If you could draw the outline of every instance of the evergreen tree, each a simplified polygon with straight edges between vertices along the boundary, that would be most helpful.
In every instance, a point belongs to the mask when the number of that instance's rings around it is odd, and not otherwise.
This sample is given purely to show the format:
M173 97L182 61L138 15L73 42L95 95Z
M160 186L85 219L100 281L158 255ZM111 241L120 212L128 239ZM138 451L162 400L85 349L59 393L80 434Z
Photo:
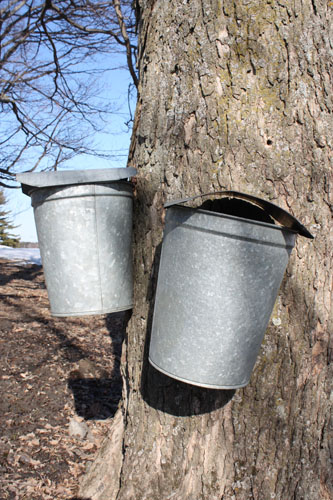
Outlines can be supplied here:
M3 191L0 190L0 245L3 245L13 247L19 247L20 241L18 237L9 232L16 228L8 217L10 212L3 210L3 208L6 203L6 199L4 195Z

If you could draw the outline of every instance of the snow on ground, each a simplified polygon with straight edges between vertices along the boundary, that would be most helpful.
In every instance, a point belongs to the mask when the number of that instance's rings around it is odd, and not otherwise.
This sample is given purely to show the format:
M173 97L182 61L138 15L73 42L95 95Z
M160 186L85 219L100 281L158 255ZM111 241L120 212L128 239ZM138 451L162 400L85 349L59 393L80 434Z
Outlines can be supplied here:
M10 260L22 265L33 264L41 265L41 261L40 252L38 248L13 248L1 245L0 246L0 258Z

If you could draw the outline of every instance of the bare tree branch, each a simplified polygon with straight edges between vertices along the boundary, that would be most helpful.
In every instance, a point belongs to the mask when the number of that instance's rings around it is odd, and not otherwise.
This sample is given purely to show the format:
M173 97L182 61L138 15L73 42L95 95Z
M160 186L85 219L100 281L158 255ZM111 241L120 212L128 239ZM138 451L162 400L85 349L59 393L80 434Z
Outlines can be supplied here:
M133 66L132 52L132 48L129 37L127 31L123 16L120 3L120 0L115 0L113 2L118 21L121 31L123 39L125 42L126 47L127 63L134 83L137 88L138 86L138 79Z
M92 66L94 60L101 54L107 54L105 61L111 60L114 54L123 53L126 57L128 69L135 86L139 83L135 70L135 15L131 0L77 0L1 0L0 12L0 175L1 183L11 187L17 171L50 168L54 168L78 154L86 154L109 158L116 156L110 152L105 153L92 148L91 135L102 128L110 111L109 103L103 105L99 99L99 77L114 67L102 68Z

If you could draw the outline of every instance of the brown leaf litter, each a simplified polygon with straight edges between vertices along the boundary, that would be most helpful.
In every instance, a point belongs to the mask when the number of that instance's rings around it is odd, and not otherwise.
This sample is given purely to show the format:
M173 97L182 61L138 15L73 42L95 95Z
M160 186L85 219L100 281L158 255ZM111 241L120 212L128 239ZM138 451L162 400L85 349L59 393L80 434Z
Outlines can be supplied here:
M76 318L55 318L51 316L41 267L33 265L23 267L11 262L0 260L0 381L1 387L0 410L0 500L45 500L52 499L71 500L77 494L79 479L93 459L108 429L121 397L121 380L119 368L121 346L124 330L124 313ZM73 424L83 429L82 436L70 434Z

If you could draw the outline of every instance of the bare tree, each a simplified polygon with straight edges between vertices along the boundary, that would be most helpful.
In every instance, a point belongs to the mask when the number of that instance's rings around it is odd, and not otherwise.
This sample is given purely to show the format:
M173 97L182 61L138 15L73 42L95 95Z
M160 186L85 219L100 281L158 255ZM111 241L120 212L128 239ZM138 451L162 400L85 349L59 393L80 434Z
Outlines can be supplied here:
M100 75L115 66L111 59L118 53L124 53L135 87L138 80L134 69L135 51L135 29L134 16L130 1L112 0L108 1L40 0L3 0L1 4L0 37L0 110L1 114L0 137L0 184L11 188L16 171L40 169L56 169L58 165L78 154L104 154L87 145L93 133L102 129L105 124L106 115L112 111L109 104L103 104L100 98L101 90L99 83ZM105 62L101 68L101 55L105 56Z

